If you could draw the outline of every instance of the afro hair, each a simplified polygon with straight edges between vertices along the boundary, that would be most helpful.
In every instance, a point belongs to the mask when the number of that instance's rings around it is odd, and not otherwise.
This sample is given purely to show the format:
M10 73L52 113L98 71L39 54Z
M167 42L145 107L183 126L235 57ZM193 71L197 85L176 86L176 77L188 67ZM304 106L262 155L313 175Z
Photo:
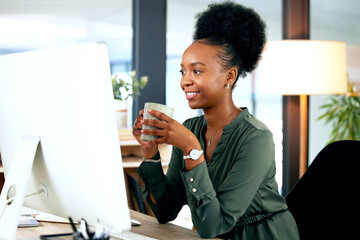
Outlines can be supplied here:
M266 35L265 31L266 25L257 13L253 9L245 7L232 1L224 1L226 2L209 4L208 8L204 11L196 15L197 20L193 37L194 41L205 40L205 43L222 46L227 46L225 54L221 58L225 61L227 61L226 65L237 66L239 69L239 75L244 76L255 68L261 56L266 39Z

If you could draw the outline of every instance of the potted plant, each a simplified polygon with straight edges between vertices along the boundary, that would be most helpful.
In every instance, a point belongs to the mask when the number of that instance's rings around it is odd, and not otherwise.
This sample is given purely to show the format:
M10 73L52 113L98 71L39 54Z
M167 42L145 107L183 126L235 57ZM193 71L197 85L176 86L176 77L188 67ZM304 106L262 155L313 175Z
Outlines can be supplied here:
M129 73L116 73L111 76L115 106L116 114L117 118L118 128L127 128L127 112L128 99L133 97L136 95L140 95L140 90L146 86L148 82L148 76L141 76L138 82L136 78L136 73L137 72L133 71Z
M348 81L348 93L345 95L341 95L331 96L328 102L320 106L320 109L324 109L325 113L319 116L318 120L324 119L326 124L332 123L332 131L330 135L329 143L340 140L360 140L360 92L358 92L355 86Z

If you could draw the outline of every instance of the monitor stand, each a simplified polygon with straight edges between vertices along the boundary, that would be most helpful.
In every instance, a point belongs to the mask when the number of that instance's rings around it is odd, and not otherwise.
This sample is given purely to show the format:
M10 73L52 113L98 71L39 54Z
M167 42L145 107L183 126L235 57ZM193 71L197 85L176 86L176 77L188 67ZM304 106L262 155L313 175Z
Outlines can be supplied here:
M29 182L31 170L40 140L39 136L31 136L25 135L21 140L11 162L0 197L0 239L15 239L16 232L18 225L19 218L23 204L26 190ZM8 203L6 202L14 196L14 200Z

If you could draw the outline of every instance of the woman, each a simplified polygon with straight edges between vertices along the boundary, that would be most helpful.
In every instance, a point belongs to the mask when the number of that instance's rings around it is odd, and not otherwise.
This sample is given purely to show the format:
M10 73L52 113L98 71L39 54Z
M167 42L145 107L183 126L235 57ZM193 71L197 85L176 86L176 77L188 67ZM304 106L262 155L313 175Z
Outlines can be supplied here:
M204 238L219 237L227 239L280 239L284 240L299 239L296 224L286 205L285 199L278 192L275 176L274 145L271 133L264 124L249 114L247 108L236 108L232 98L232 91L240 75L244 76L254 69L259 59L265 43L265 24L253 10L232 2L210 4L208 9L198 15L194 36L194 41L184 52L181 64L181 86L191 109L203 109L204 115L186 120L182 125L173 119L157 111L149 111L150 114L162 120L143 120L143 109L133 125L133 134L143 147L144 161L137 171L145 183L144 196L161 224L175 219L182 206L186 204L190 207L193 223L200 236ZM160 143L171 144L173 149L167 173L163 174L158 147ZM141 134L159 135L159 139L147 142L141 141ZM142 124L157 126L158 130L142 130Z

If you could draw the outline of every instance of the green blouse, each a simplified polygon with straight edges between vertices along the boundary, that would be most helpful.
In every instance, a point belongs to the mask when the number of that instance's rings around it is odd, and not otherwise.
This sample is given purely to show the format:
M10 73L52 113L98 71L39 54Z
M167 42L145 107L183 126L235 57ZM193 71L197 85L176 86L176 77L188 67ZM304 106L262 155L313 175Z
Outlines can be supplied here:
M183 152L174 146L166 175L164 175L160 162L143 162L137 171L145 184L143 192L146 199L160 223L164 223L174 220L184 204L188 204L190 208L194 226L201 237L206 238L219 237L229 239L278 239L285 240L299 239L295 221L287 208L285 198L278 193L278 188L275 178L274 144L272 134L266 126L254 117L245 109L228 125L224 127L222 135L208 163L204 162L189 171L185 171L185 161L183 157ZM207 124L204 115L184 121L184 126L191 130L199 140L201 147L205 149L204 133ZM149 192L151 192L156 202L154 205L149 198ZM153 159L161 158L158 153Z

